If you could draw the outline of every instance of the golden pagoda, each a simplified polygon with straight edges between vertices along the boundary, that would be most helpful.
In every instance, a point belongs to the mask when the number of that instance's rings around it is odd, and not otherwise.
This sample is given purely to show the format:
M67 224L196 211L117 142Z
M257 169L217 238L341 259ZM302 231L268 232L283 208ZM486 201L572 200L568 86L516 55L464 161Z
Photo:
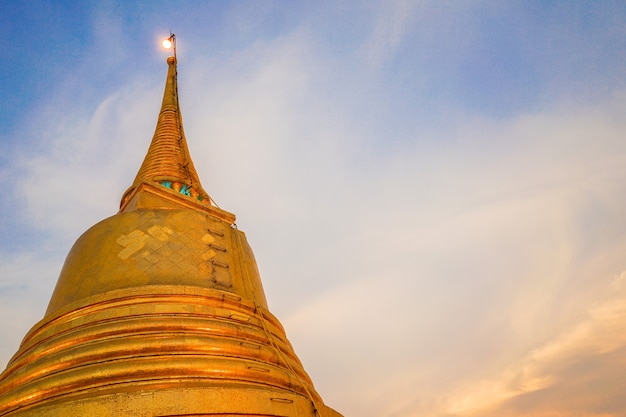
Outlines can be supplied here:
M0 417L153 416L255 416L342 417L325 405L287 339L281 323L269 311L254 257L244 234L236 228L234 215L215 206L201 185L188 151L178 100L176 57L168 57L168 72L163 100L155 132L146 156L132 185L123 195L119 212L90 228L76 242L67 257L44 317L27 334L0 378Z

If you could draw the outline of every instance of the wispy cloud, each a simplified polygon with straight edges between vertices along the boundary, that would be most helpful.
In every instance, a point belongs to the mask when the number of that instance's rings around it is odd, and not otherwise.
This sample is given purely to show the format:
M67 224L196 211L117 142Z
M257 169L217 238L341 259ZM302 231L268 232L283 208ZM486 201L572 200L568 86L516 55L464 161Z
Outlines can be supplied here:
M620 288L599 304L592 306L583 320L568 328L528 354L516 364L495 377L477 382L452 395L447 410L449 414L457 416L512 415L569 415L576 413L587 416L605 416L609 407L614 412L622 413L626 408L626 404L609 404L610 391L623 391L625 383L614 380L610 367L618 366L626 357L626 306L624 289ZM556 392L548 398L536 394L549 389ZM583 384L572 383L572 379L588 381ZM588 398L582 404L577 398ZM609 356L611 361L602 361Z
M379 4L373 8L372 12L374 22L373 29L365 43L363 44L361 52L366 56L370 65L376 67L383 64L389 59L393 57L397 51L398 46L402 43L407 32L412 29L416 19L416 12L419 8L421 2L402 0L394 0L383 4Z

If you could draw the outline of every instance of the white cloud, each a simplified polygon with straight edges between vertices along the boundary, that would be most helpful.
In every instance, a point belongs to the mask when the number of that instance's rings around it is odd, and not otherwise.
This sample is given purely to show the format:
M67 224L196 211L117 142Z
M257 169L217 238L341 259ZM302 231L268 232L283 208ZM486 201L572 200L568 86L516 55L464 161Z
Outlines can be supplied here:
M393 57L398 47L402 42L407 31L411 30L415 20L415 14L421 2L402 0L397 1L390 1L380 4L375 7L375 20L372 32L362 48L362 53L366 55L369 64L375 67L383 64L389 59Z
M0 266L0 316L5 318L2 329L3 335L2 343L0 343L0 366L4 370L4 365L17 350L20 342L32 326L43 318L55 281L62 265L62 260L50 255L41 248L38 254L3 254L4 259Z
M566 328L542 346L534 349L516 364L496 376L474 383L451 396L446 412L456 416L502 415L501 407L503 403L517 397L536 392L558 384L566 384L573 365L592 361L597 357L624 349L626 345L626 308L624 300L624 291L612 294L600 304L591 308L586 318L570 328ZM586 410L574 409L578 412L589 413L584 415L604 415L598 410L593 411L594 404L588 404ZM567 393L570 398L582 395L592 387L583 385L583 391ZM555 403L568 400L554 396L551 400ZM603 375L596 376L596 383L601 383ZM514 415L528 415L520 413Z

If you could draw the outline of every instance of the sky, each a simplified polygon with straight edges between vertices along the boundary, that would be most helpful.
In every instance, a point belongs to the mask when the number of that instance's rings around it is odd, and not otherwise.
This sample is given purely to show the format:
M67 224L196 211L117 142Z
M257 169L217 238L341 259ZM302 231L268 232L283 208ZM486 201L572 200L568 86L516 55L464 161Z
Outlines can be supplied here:
M626 415L626 108L626 4L622 1L315 1L98 1L34 1L0 2L1 65L0 70L0 324L0 369L7 363L28 330L42 318L67 253L80 234L99 221L116 213L122 193L130 186L148 148L159 111L167 67L159 41L171 31L177 35L179 95L189 149L205 189L221 207L235 214L255 253L271 311L278 317L324 402L348 417L519 417L605 417Z

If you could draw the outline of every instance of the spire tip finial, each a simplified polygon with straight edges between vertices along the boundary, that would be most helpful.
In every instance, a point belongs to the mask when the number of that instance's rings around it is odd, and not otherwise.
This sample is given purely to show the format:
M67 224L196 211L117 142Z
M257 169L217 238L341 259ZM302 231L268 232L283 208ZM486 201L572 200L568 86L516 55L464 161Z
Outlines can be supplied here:
M162 41L162 44L163 48L168 49L173 49L173 56L167 58L168 65L176 62L176 36L170 30L170 36ZM169 61L172 60L174 61Z

